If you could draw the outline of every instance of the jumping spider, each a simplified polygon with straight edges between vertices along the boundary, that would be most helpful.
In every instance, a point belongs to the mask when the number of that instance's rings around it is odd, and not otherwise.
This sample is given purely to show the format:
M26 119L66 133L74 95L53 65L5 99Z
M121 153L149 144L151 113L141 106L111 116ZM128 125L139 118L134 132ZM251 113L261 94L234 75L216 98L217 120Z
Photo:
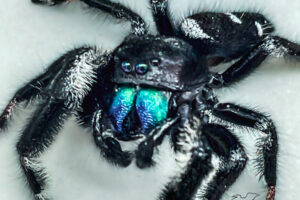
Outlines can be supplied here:
M78 118L83 126L92 128L95 143L105 158L110 162L121 167L127 167L134 159L137 166L142 169L155 166L152 160L155 146L159 146L166 135L170 136L170 140L177 157L183 156L189 158L180 174L176 175L162 190L159 199L177 200L202 199L215 200L220 199L226 190L233 184L244 168L247 162L247 156L238 138L221 124L210 122L213 116L236 125L245 126L261 131L263 134L257 144L259 154L257 160L260 173L265 180L268 188L267 200L275 200L277 150L278 150L276 129L271 119L258 112L229 103L220 103L213 92L213 88L228 86L246 76L263 62L269 54L300 56L300 46L280 37L272 35L273 27L265 17L257 13L218 13L206 12L195 14L184 19L178 27L173 24L168 16L168 0L150 0L152 11L159 35L155 36L148 33L146 24L140 16L120 4L104 0L81 0L90 6L106 12L117 18L125 19L131 22L132 31L116 49L108 53L92 47L82 47L68 52L58 59L42 74L17 91L0 117L0 128L4 128L18 103L31 100L39 96L42 102L36 110L30 122L26 126L17 144L17 148L24 173L36 199L45 199L43 192L45 181L33 165L35 161L52 142L67 118L74 113ZM213 73L208 70L209 66L231 61L239 59L223 73ZM119 141L138 141L139 145L134 152L123 151ZM31 0L35 3L53 5L61 3L68 0ZM214 176L203 185L203 181L214 170ZM218 165L212 161L212 157L217 157Z

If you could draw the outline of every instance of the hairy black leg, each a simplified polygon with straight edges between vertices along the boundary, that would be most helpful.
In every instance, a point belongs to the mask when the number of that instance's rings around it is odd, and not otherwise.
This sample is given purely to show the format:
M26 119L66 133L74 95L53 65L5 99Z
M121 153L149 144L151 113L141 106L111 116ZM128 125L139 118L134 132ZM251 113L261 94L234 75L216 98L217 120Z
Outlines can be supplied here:
M206 177L213 168L212 163L211 165L212 152L208 144L208 141L202 136L196 140L194 145L188 150L184 148L181 148L176 151L176 155L178 156L177 160L180 165L182 165L180 172L176 176L172 177L170 182L166 186L159 198L159 200L191 200L196 195L197 189L200 185L202 180ZM186 165L182 164L186 162Z
M133 32L133 34L138 35L142 35L146 34L148 30L147 29L146 24L142 18L137 14L124 6L118 3L115 3L108 0L80 0L92 7L97 8L112 15L113 16L119 19L126 19L130 21Z
M0 131L1 131L5 128L6 128L8 122L11 117L12 117L13 113L14 110L17 105L18 102L17 101L15 98L12 98L9 102L7 106L4 109L1 115L0 116Z
M273 37L273 42L277 43L277 45L282 47L286 52L285 52L287 55L294 56L299 59L300 55L300 45L292 42L286 39L276 36Z
M232 133L222 126L215 124L205 124L202 128L198 129L197 136L191 137L183 134L179 134L180 139L177 145L178 147L176 153L178 163L182 166L181 174L177 175L171 179L170 183L166 187L161 196L160 199L171 200L185 200L198 199L217 200L221 198L224 193L235 181L239 176L246 164L247 158L243 148L238 140ZM194 131L188 131L188 132L192 133ZM186 165L181 164L186 162Z
M75 59L76 55L80 55L86 52L90 49L91 51L91 48L82 47L69 52L64 55L51 64L44 73L35 78L17 91L14 95L13 97L5 108L0 116L0 130L4 129L7 125L8 121L12 116L14 110L18 104L24 101L28 101L32 100L42 93L43 93L43 91L50 83L59 73L59 71L64 71L62 70L68 67L70 67L65 63L70 62L71 62ZM67 60L71 58L71 61Z
M217 74L213 76L210 82L212 87L219 87L228 86L242 79L247 76L257 68L269 55L273 55L278 57L285 56L289 55L297 59L300 55L300 45L291 42L285 39L279 37L273 36L268 36L258 45L251 50L244 56L239 60L231 66L224 72L221 74Z
M91 7L99 9L119 19L125 19L129 21L130 21L132 29L133 34L138 35L143 35L147 33L148 32L146 24L144 20L137 14L128 8L118 3L115 3L108 0L80 0L80 1L84 2ZM74 1L72 0L32 0L33 3L41 4L46 5L54 5L65 2Z
M209 84L213 87L219 87L228 86L236 82L237 82L247 76L252 72L265 60L268 55L268 52L264 49L265 43L263 43L254 48L243 57L231 66L224 72L221 74L217 74L213 76Z
M20 162L29 184L35 196L35 200L44 200L43 189L44 189L46 174L40 166L37 160L42 152L51 144L58 132L64 120L70 115L70 111L65 106L63 101L60 101L51 97L49 97L45 102L41 104L34 114L29 123L26 127L21 136L17 145L17 150L20 157Z
M112 130L107 128L103 128L102 125L103 110L101 109L100 109L95 112L94 112L92 120L93 126L93 133L95 144L100 148L101 152L102 155L109 161L113 163L122 167L127 167L131 162L133 157L131 153L127 151L123 151L119 143L113 136Z
M51 78L45 86L41 88L41 103L23 132L17 145L17 149L20 156L20 161L28 182L34 193L37 200L41 200L45 199L43 192L44 182L44 178L46 174L40 166L37 160L42 152L50 145L65 119L75 111L80 110L80 106L84 98L89 92L94 82L96 81L97 69L102 66L106 66L111 57L109 53L104 53L89 47L82 47L68 52L50 66L55 66L59 69L51 71L52 67L50 67L47 72L39 77L46 77ZM50 72L55 75L49 77L46 75Z
M203 181L195 196L200 199L215 200L220 199L224 193L235 181L238 178L245 166L247 161L247 157L242 146L237 138L228 130L224 127L220 125L214 124L205 124L202 129L203 134L207 140L209 145L215 153L217 157L217 161L214 161L212 165L213 165L214 169L210 171L212 178L207 180Z
M177 121L178 117L177 118L171 119L167 119L162 125L158 126L151 131L143 141L139 144L138 148L135 153L136 160L136 164L139 168L144 169L142 168L150 167L154 165L154 161L152 159L154 148L160 144L165 136L169 133L168 129Z
M227 103L221 103L215 105L212 111L214 115L222 119L232 123L253 128L260 131L265 134L259 139L257 144L258 148L258 155L257 162L259 171L260 169L260 174L263 175L269 188L269 193L272 193L271 197L267 200L273 200L275 195L276 177L277 157L278 147L277 134L275 126L273 122L269 118L262 114L233 104Z
M4 129L7 125L8 121L12 116L14 110L18 104L24 101L30 101L36 98L46 86L48 86L49 82L53 79L62 66L62 63L65 58L63 55L62 57L49 66L46 72L34 79L18 90L5 108L0 116L0 130Z
M173 177L171 177L170 181L166 186L159 198L161 200L190 200L193 196L204 177L207 175L212 168L211 161L212 152L208 144L208 142L201 133L201 129L202 119L198 117L198 112L194 113L194 109L191 108L189 103L184 103L179 106L178 111L180 115L179 122L171 127L172 140L175 153L175 159L180 169Z
M168 8L168 0L150 0L150 3L152 8L152 12L156 25L158 32L160 35L173 36L174 34L174 29L173 29L171 21L169 17Z

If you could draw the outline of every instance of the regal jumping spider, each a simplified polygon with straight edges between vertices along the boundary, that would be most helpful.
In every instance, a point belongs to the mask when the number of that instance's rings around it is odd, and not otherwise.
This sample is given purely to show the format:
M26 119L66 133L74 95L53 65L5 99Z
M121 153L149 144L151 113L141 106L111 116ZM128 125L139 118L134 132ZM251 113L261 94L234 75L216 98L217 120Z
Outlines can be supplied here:
M213 88L228 86L244 77L261 64L269 54L300 56L300 46L285 39L272 35L273 27L265 17L257 13L218 13L206 12L195 14L184 19L178 27L173 24L168 16L168 0L150 0L152 11L159 35L155 36L148 33L146 24L140 16L120 4L104 0L81 0L90 6L106 12L117 18L125 19L131 22L132 31L116 49L108 53L92 47L82 47L68 52L58 59L42 74L17 91L0 117L0 129L5 126L18 103L40 97L41 103L26 126L17 144L21 165L36 199L45 199L43 192L45 181L33 165L35 161L52 142L62 126L64 121L73 114L77 116L83 126L92 128L95 143L105 158L110 162L121 167L127 167L134 159L137 166L142 169L155 166L152 158L155 147L161 144L164 137L168 135L176 156L189 157L180 174L174 176L162 190L159 199L178 200L201 199L216 200L221 198L224 193L237 179L247 163L247 156L238 138L227 128L220 124L211 122L213 116L236 125L245 126L261 131L263 134L257 144L258 152L257 164L262 176L265 180L268 188L267 200L275 200L277 150L278 150L276 129L271 119L258 112L229 103L220 103L213 93ZM209 66L231 61L239 59L223 73L213 73L208 70ZM139 144L136 150L132 152L122 150L119 141L137 141ZM68 0L31 0L35 3L53 5L61 3ZM214 170L214 176L209 180L202 182ZM212 157L217 158L218 162L212 162Z

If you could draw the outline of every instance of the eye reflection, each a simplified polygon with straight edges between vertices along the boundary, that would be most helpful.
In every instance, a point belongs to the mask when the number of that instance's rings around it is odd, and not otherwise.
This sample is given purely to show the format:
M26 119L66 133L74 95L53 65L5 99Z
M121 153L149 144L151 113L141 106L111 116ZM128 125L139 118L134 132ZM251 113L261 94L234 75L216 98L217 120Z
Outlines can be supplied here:
M121 66L123 71L127 73L130 73L132 71L131 64L129 62L125 61L123 62L122 62Z
M150 62L151 65L155 67L158 67L160 63L160 60L158 59L152 59Z
M148 65L143 63L139 63L141 64L137 64L136 67L136 71L137 73L142 75L145 74L148 70Z

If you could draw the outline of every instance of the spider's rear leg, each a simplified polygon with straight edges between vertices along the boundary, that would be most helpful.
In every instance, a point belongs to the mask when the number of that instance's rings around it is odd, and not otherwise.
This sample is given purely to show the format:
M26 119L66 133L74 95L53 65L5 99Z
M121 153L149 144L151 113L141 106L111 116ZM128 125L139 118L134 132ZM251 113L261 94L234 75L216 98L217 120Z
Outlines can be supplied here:
M232 123L253 128L262 132L265 135L262 135L257 144L258 150L258 154L257 163L259 172L265 179L268 186L268 191L267 200L274 200L275 196L276 177L277 159L278 146L277 135L276 129L273 123L269 118L264 115L242 107L233 104L227 103L219 103L221 104L216 104L212 111L214 115L222 119Z

